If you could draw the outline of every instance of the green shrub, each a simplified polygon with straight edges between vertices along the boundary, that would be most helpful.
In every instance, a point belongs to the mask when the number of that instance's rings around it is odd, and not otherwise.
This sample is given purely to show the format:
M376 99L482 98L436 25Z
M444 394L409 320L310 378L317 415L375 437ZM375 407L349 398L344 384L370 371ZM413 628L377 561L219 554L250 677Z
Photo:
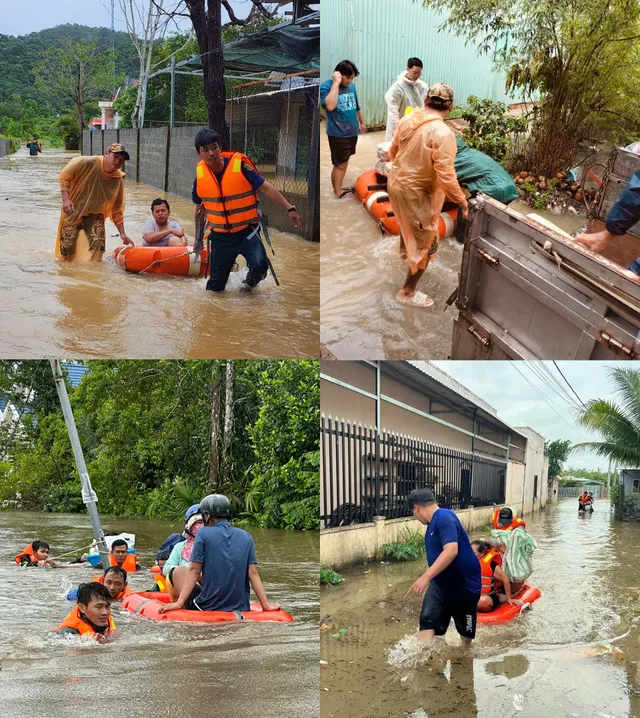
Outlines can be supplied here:
M330 569L326 568L320 568L320 585L337 585L343 581L344 579L341 574Z
M463 133L463 138L469 147L481 151L500 163L507 154L510 144L510 135L517 133L524 133L528 127L525 119L512 117L507 114L508 108L506 104L488 99L480 99L472 95L467 98L467 105L463 110L461 116L468 124Z
M85 506L83 502L81 490L80 486L74 482L70 482L59 486L53 487L50 492L43 497L43 509L46 512L63 513L79 513L84 511Z
M385 544L380 547L380 556L389 560L400 561L414 560L420 558L425 552L424 539L419 529L412 530L407 527L402 531L402 541Z

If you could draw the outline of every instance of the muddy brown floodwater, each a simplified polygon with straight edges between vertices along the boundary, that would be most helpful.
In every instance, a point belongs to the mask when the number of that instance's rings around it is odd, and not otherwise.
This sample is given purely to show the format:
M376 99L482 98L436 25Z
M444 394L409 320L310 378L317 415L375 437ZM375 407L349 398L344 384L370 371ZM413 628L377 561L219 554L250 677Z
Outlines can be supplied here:
M543 596L514 622L494 626L480 625L469 656L458 646L456 629L451 628L432 668L424 665L414 669L400 669L389 665L385 650L416 630L421 600L406 594L424 567L421 562L393 565L372 564L346 572L344 584L321 590L321 612L331 627L321 633L321 718L369 718L407 716L415 718L520 716L524 718L640 718L640 563L638 559L640 524L613 523L607 501L597 501L592 515L578 515L576 499L562 499L559 504L527 519L527 527L538 543L531 583L540 587Z
M318 560L319 544L318 533L252 529L260 571L269 600L279 603L294 616L294 623L197 624L159 623L138 617L117 606L112 611L119 633L115 641L104 646L77 638L66 639L47 633L61 621L73 605L64 598L68 590L95 573L91 569L45 570L16 567L12 557L34 538L46 539L52 545L51 557L80 549L91 542L91 529L87 515L0 512L0 713L3 718L101 718L121 716L160 718L208 718L212 716L245 716L253 718L306 718L319 715ZM102 519L105 533L134 532L140 563L151 567L156 549L176 526L160 520ZM153 587L152 575L146 570L131 575L130 584L136 591Z
M251 296L238 290L247 267L240 258L241 271L231 275L225 294L204 291L205 280L198 278L132 275L120 269L112 258L113 250L121 244L113 223L107 221L107 249L104 263L91 265L62 264L54 259L54 245L61 204L57 173L76 153L46 148L41 156L32 159L23 147L15 154L0 160L0 329L2 357L20 358L66 355L100 358L299 358L318 357L319 311L319 248L302 238L275 230L270 231L277 257L271 257L282 286L277 287L270 275ZM165 193L146 185L127 182L125 220L126 233L139 245L142 241L142 228L150 213L151 200ZM193 203L167 193L173 218L180 222L193 242Z
M362 207L353 193L337 201L333 195L330 179L331 165L329 149L324 126L322 126L321 149L321 285L320 292L321 314L321 342L339 359L446 359L450 356L454 318L458 315L455 306L447 307L445 303L457 286L462 257L462 245L453 237L441 239L437 255L420 281L419 288L434 299L434 305L427 309L403 306L395 300L395 295L404 282L408 265L398 257L398 238L382 233L374 220ZM359 176L374 167L377 160L376 145L384 140L384 132L371 132L359 137L356 155L351 158L344 183L345 187L353 186ZM570 233L584 225L585 220L574 215L557 215L541 211L534 211ZM535 212L523 202L516 201L510 206L524 214Z

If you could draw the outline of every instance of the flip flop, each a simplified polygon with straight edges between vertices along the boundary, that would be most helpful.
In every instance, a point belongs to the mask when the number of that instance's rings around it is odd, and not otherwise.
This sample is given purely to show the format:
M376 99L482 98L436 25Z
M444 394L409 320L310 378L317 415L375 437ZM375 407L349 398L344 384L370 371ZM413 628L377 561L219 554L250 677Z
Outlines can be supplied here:
M338 197L338 199L342 198L343 197L347 194L356 192L355 191L355 187L352 187L348 188L343 188L342 191Z
M434 300L423 293L417 290L412 297L407 299L401 298L396 294L396 300L401 303L415 306L420 307L427 308L433 306Z

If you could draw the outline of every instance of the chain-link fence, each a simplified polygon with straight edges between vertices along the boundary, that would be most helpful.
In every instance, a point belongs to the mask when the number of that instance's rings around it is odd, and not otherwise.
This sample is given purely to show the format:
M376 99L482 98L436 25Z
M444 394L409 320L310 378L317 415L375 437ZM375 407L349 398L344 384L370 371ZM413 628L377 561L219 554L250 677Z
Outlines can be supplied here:
M271 78L237 86L233 88L227 109L227 120L230 130L230 146L248 155L257 165L260 173L281 191L306 195L309 190L314 121L317 116L318 96L318 79L311 73L273 77L273 72Z

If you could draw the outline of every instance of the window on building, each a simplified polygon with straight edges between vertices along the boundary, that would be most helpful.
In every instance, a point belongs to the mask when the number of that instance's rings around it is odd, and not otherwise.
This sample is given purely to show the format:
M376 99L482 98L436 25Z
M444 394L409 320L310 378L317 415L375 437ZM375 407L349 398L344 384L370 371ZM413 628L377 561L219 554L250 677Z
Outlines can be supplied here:
M534 475L534 488L533 497L535 498L537 497L538 477L537 475Z
M640 492L640 480L634 480L633 482L632 493L636 494Z

